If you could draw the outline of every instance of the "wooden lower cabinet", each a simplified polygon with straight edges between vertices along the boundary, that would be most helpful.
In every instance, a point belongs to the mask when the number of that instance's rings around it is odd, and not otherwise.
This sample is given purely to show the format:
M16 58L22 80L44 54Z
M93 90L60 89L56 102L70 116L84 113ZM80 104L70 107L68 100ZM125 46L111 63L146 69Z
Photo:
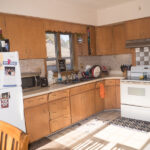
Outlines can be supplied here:
M51 132L54 132L65 127L69 126L71 124L71 120L70 115L65 115L63 116L62 116L58 118L54 119L50 121L50 126Z
M48 106L47 104L43 104L41 105L37 105L39 106L32 107L25 109L25 117L27 133L29 134L29 138L30 142L36 141L37 140L41 138L50 134L49 125L49 115Z
M93 90L89 90L79 94L74 95L70 97L71 105L71 111L72 123L74 123L81 120L86 118L95 113L95 89L91 89Z
M69 90L68 88L67 90L63 90L55 92L49 94L49 100L48 98L49 104L48 103L49 112L50 128L51 132L54 132L65 127L69 126L71 124L70 109L69 91Z
M115 90L116 94L115 92L116 96L116 108L119 109L120 109L121 105L120 98L120 80L116 80L115 84L116 82L116 92Z
M104 105L104 109L116 109L120 108L120 80L105 80L105 96Z
M97 113L104 110L104 98L103 100L100 96L100 83L101 83L105 84L102 82L98 82L97 84L96 82L95 96L95 109L96 113Z

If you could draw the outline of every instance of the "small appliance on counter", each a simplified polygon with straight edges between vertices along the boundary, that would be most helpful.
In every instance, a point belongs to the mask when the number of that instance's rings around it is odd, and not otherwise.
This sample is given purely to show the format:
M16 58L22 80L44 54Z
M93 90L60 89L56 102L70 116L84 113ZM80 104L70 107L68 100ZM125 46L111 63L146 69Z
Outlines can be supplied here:
M35 72L31 73L22 73L22 79L21 77L22 81L22 87L24 91L33 90L38 89L42 87L47 87L48 85L48 81L46 77L40 77L40 72Z

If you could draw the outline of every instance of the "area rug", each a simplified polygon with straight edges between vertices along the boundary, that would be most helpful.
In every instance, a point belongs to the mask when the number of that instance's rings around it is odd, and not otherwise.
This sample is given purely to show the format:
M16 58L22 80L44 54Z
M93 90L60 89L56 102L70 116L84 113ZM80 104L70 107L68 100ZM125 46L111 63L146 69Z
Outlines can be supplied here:
M108 123L111 124L124 127L133 129L145 132L150 132L150 122L138 120L121 117L119 117L115 119L112 121Z

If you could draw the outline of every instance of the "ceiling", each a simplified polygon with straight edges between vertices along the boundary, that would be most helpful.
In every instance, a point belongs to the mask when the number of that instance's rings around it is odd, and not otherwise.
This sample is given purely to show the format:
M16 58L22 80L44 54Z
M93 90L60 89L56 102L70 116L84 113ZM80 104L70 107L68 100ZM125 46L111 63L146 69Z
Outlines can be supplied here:
M121 4L126 3L132 1L136 1L134 0L61 0L61 2L62 2L70 4L80 5L81 7L81 5L87 7L98 9L101 9L115 6Z

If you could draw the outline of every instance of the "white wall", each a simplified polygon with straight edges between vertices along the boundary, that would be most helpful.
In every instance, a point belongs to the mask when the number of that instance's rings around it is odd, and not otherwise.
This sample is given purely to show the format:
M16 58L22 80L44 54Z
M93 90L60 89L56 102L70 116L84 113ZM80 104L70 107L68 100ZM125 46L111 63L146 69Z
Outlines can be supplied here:
M76 6L72 4L65 4L59 0L60 1L56 0L0 0L0 12L10 13L15 14L19 14L23 15L39 17L43 18L47 18L51 19L64 21L78 23L84 24L95 25L97 24L97 14L96 10L92 9L85 8L80 6Z
M98 18L97 25L103 25L115 23L123 21L135 19L150 16L150 0L137 0L133 1L119 5L114 7L108 8L102 10L102 9L97 11Z

